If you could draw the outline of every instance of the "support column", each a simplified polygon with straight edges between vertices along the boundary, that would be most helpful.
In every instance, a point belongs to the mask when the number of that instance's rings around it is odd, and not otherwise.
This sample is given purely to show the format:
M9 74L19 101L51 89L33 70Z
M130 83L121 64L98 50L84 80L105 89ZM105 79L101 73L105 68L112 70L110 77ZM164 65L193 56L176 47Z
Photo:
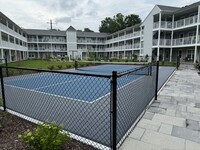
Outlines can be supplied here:
M170 62L172 62L172 52L173 48L172 50L173 42L173 29L171 32L171 41L170 54ZM172 17L172 29L174 26L174 14Z
M22 57L21 56L21 51L19 51L20 57L20 61Z
M4 53L2 48L1 51L1 59L4 59ZM2 60L2 62L3 62L3 61Z
M118 60L120 57L119 51L118 50Z
M18 61L18 57L16 49L15 52L15 61Z
M125 50L124 52L124 60L125 58Z
M198 42L199 28L199 21L200 13L199 15L200 7L199 5L198 8L198 12L197 23L198 23L196 27L197 27L196 30L196 38L195 45L194 58L194 64L196 62L197 58L197 46Z
M158 41L157 54L157 61L159 61L160 49L160 34L161 20L161 11L159 14L159 24L158 37Z
M170 48L170 63L172 60L172 48Z
M9 62L12 62L12 54L10 49L9 52Z
M163 55L162 53L163 56L162 61L165 61L165 47L163 50Z

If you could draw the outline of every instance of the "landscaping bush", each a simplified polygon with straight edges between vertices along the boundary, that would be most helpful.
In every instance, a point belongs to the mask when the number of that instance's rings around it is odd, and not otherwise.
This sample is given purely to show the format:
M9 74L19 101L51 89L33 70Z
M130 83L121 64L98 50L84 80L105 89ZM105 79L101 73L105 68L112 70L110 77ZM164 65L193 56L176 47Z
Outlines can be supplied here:
M4 99L0 98L0 106L4 105L3 104L3 100Z
M60 71L63 67L62 65L58 65L57 67Z
M53 70L54 69L54 65L53 65L46 67L50 70Z
M22 135L18 135L18 138L27 144L32 148L36 149L37 150L60 150L64 144L68 141L69 137L69 134L62 131L64 126L63 124L58 126L57 127L56 122L54 122L48 123L47 121L42 124L40 124L32 131L28 130Z
M68 65L67 63L66 68L71 68L72 67L69 63Z

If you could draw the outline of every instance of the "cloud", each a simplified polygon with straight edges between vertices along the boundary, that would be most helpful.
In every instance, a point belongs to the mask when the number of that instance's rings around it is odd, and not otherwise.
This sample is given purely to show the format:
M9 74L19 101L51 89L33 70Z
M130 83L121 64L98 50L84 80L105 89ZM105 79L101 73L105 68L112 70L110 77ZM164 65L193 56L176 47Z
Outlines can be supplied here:
M56 23L70 23L71 21L71 17L59 17L61 18L57 18L55 19Z
M169 1L163 0L140 0L138 1L128 0L70 0L15 0L17 1L12 0L0 0L0 8L1 12L7 16L17 24L25 28L38 28L45 29L49 28L49 24L46 23L51 19L58 23L53 26L62 30L67 29L71 25L78 29L90 28L92 30L97 31L101 21L107 17L112 17L118 13L122 13L122 14L126 15L134 13L139 15L142 20L144 20L151 10L156 4L164 5L168 5L180 7L191 4L199 0L167 0Z

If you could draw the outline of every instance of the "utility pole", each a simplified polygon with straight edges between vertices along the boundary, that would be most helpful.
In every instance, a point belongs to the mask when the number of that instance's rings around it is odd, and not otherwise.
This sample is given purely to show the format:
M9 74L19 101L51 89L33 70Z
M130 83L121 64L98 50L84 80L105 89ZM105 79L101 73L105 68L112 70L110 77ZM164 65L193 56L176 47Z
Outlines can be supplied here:
M49 22L46 23L50 24L50 30L54 29L53 28L52 25L57 23L53 23L52 19L51 18Z

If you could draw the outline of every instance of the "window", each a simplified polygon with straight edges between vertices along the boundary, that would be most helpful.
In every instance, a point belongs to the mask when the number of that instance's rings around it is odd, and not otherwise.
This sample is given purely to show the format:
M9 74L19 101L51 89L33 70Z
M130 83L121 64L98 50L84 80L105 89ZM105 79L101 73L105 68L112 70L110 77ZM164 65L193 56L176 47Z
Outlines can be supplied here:
M7 34L3 32L1 32L1 37L3 41L8 41L8 34Z
M9 36L9 41L12 43L14 43L14 37L10 35Z

